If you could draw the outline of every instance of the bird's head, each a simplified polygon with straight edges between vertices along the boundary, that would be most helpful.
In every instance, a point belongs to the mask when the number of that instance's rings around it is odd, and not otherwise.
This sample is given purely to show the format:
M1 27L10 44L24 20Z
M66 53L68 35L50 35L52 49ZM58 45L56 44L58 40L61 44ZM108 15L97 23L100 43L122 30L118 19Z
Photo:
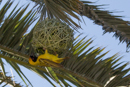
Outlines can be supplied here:
M38 57L37 57L34 55L30 55L30 56L29 60L35 62L36 62Z

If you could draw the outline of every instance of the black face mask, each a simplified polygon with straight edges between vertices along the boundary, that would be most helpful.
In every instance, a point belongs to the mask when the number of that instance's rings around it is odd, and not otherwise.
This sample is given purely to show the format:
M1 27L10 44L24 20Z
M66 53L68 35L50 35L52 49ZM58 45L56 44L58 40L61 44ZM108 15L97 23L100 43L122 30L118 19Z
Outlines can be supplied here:
M30 55L30 59L31 58L33 62L36 62L38 57Z

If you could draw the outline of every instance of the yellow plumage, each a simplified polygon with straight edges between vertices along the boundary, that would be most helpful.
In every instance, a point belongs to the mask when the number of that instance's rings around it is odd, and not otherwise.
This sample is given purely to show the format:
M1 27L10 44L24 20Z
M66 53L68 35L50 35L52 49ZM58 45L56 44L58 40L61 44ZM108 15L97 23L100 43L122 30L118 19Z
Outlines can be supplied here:
M38 57L35 62L33 59L33 58L30 57L29 59L29 63L32 65L36 65L45 66L50 66L46 63L50 62L48 63L54 63L58 64L64 61L65 58L58 58L58 53L57 55L49 54L47 50L45 50L45 54L43 54L39 56Z

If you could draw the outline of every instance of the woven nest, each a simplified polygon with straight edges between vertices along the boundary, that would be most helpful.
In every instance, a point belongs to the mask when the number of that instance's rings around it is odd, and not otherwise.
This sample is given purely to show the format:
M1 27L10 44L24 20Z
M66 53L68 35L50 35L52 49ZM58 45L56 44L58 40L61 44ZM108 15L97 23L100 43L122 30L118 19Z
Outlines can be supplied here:
M33 37L32 44L35 49L40 48L45 48L49 50L60 52L70 48L72 46L73 36L73 30L69 28L69 26L64 23L61 22L55 19L45 19L45 20L39 23L38 24L34 29L33 33Z

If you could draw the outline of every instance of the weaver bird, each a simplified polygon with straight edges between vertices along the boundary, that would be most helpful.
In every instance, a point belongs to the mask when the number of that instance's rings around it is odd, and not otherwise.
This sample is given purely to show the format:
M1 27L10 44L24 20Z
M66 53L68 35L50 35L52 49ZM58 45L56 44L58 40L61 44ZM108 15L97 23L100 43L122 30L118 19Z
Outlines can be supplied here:
M53 54L49 54L47 50L45 50L45 54L43 54L37 57L35 56L30 56L29 61L29 62L31 65L35 65L38 66L36 65L43 66L52 66L50 65L54 66L58 66L56 65L64 61L64 59L67 59L65 58L58 58L58 54L54 55Z

